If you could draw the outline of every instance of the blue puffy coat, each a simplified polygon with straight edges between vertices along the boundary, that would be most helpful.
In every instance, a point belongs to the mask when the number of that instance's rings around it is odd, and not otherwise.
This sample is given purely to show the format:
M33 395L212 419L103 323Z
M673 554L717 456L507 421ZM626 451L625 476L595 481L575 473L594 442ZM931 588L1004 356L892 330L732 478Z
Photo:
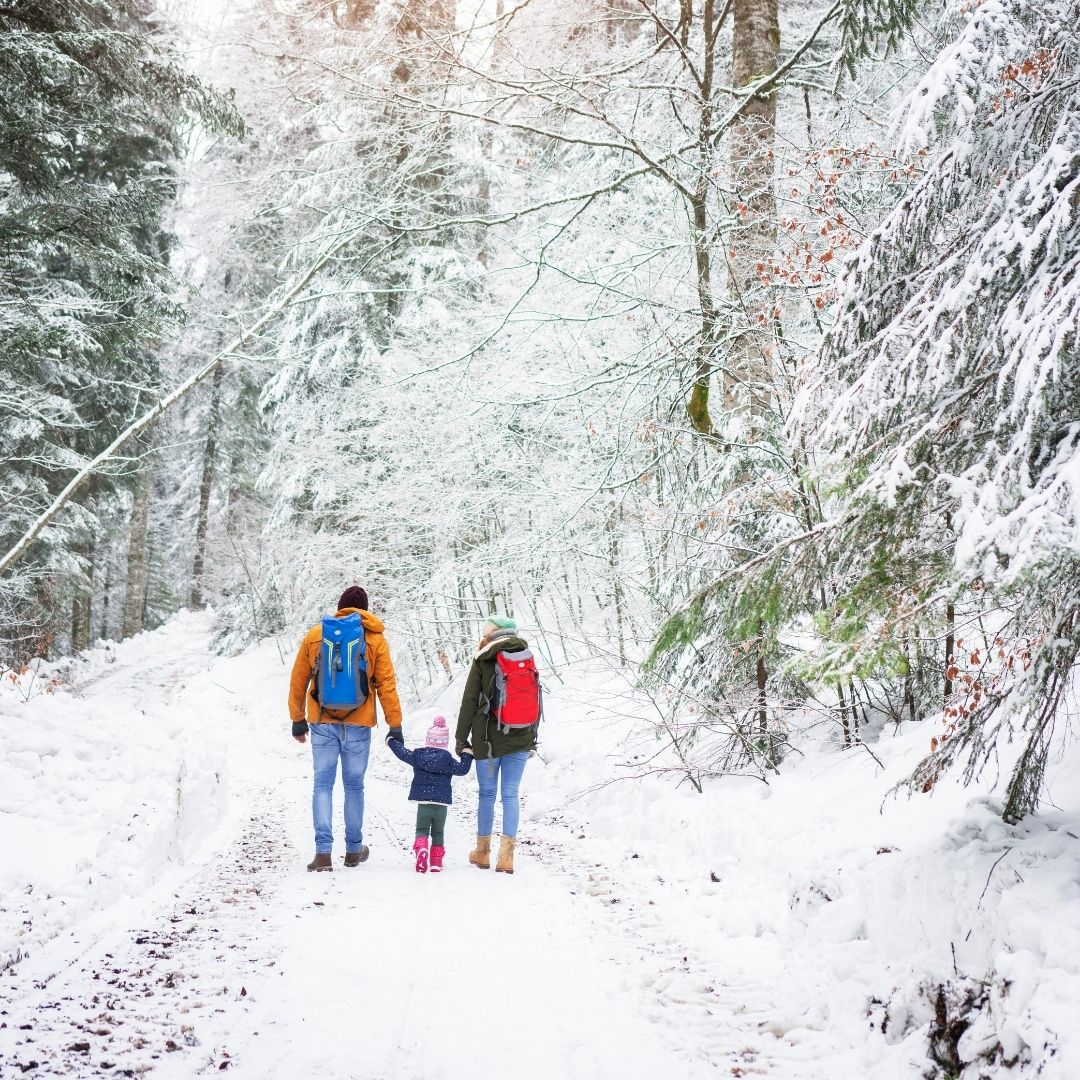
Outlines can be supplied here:
M464 755L458 762L447 750L425 746L409 751L400 738L389 738L388 744L393 753L400 759L413 767L414 773L408 801L450 806L452 802L451 776L463 776L468 773L472 763L472 756Z

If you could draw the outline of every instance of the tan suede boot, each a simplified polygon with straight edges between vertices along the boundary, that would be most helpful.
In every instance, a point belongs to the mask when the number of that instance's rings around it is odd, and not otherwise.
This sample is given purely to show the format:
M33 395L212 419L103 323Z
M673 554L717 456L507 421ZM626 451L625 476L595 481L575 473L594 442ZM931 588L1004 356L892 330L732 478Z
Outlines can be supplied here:
M515 838L502 835L501 839L496 866L496 872L503 872L512 874L514 872L513 859L516 842Z
M482 869L486 869L490 868L490 858L491 836L482 836L478 835L476 839L476 848L469 853L468 859L471 864Z

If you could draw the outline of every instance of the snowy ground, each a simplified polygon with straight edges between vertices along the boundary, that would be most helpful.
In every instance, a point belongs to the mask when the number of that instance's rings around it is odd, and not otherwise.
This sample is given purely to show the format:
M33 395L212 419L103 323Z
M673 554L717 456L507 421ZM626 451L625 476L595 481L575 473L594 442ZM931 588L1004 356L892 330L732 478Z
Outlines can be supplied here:
M617 683L569 668L551 689L542 761L530 762L518 871L512 878L467 867L475 781L458 781L444 875L421 877L411 871L407 771L376 739L367 783L369 863L310 876L309 751L289 740L283 705L287 671L273 642L234 660L207 655L208 620L183 615L166 629L86 657L67 674L74 689L23 699L12 686L0 698L6 735L0 791L0 957L28 955L0 974L0 1075L189 1077L225 1069L249 1077L414 1080L497 1077L645 1078L765 1075L780 1080L922 1077L936 984L987 988L977 1019L960 1042L966 1077L1019 1074L1073 1080L1080 1072L1075 1016L1080 1012L1080 822L1075 771L1060 765L1055 809L1016 829L1003 826L987 800L949 785L928 798L881 802L885 791L929 735L917 730L877 741L884 774L868 753L814 755L770 786L729 782L699 794L656 779L612 782L627 703ZM414 709L405 728L411 743L423 731L432 710Z

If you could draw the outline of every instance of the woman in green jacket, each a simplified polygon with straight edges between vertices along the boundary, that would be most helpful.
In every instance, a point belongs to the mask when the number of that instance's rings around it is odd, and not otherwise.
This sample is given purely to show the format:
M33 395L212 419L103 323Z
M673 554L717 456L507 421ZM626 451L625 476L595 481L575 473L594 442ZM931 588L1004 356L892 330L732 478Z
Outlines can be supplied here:
M525 765L537 746L537 726L506 730L501 728L492 715L490 707L496 672L496 656L501 652L517 652L528 648L526 641L519 635L514 620L493 615L484 626L481 639L467 678L456 729L456 748L459 755L468 748L475 758L479 789L477 844L469 856L470 863L482 869L489 869L496 796L501 793L502 811L502 834L496 865L497 872L513 873L513 858L520 812L520 784Z

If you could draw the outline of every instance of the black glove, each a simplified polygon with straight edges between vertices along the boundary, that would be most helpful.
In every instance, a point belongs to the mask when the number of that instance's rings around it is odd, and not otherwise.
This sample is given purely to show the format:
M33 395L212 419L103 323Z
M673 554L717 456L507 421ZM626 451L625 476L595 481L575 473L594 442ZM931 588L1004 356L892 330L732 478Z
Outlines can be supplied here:
M468 751L470 755L474 753L468 743L462 740L457 740L456 745L456 753L459 758L464 753L462 752Z
M401 727L391 727L386 737L386 741L388 742L392 739L396 739L403 742L403 736Z
M292 736L295 737L303 736L308 734L309 728L308 722L305 720L295 721L292 724Z

